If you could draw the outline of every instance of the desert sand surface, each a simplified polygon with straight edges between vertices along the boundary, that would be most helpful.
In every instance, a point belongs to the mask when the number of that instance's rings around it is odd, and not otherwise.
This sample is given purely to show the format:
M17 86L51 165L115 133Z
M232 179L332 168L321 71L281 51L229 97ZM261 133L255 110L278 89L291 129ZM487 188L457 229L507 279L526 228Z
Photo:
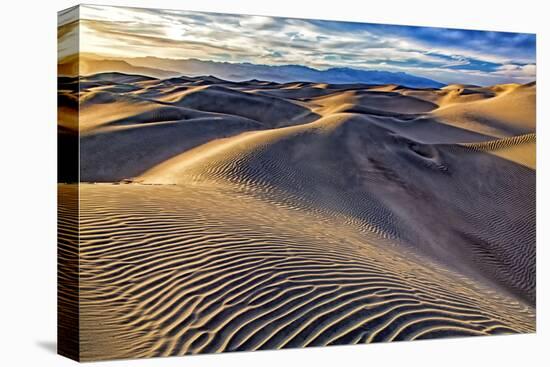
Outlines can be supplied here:
M69 234L71 221L63 219L75 211L62 206L78 193L80 233L80 360L92 360L363 343L477 335L535 332L535 140L535 84L494 86L450 85L442 88L416 89L393 85L335 84L303 82L277 83L263 81L229 82L212 76L157 78L111 72L60 79L61 122L63 133L80 135L80 185L60 184L60 228ZM69 117L79 107L80 126ZM80 83L80 93L75 95L74 83Z

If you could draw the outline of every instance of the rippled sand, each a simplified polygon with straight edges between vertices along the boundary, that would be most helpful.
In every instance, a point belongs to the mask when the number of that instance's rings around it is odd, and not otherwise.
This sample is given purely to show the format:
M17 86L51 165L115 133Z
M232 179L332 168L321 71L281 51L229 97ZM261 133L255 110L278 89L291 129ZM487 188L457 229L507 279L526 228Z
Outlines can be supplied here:
M313 213L287 204L258 200L242 192L193 186L99 185L81 185L80 276L81 360L161 356L180 354L298 347L421 339L438 337L532 332L534 328L534 309L446 269L423 257L410 253L342 218Z
M535 332L535 174L534 85L510 85L485 88L455 85L438 90L415 90L397 86L334 85L306 83L226 82L213 78L175 78L165 81L117 74L82 79L80 146L81 185L59 184L60 310L79 308L80 314L70 313L59 322L61 335L79 326L78 340L68 340L83 361L361 343L479 335ZM523 105L508 114L505 106Z

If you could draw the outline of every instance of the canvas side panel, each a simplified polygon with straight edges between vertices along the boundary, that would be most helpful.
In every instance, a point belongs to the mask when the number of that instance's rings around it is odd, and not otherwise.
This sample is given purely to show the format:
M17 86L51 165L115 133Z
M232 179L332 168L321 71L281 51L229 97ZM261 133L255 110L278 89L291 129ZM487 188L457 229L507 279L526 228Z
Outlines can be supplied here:
M57 349L59 354L75 360L80 360L79 325L79 192L79 125L78 120L79 106L78 102L79 82L78 78L79 58L79 7L74 7L58 13L58 170L58 278Z

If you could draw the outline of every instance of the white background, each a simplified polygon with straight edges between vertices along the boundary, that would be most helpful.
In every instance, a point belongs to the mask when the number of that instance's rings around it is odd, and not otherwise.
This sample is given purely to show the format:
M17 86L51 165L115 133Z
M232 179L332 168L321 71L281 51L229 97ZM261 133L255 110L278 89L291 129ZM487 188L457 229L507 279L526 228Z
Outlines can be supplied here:
M56 11L77 4L71 1L56 0L38 2L9 0L4 5L1 15L0 74L0 272L0 366L68 366L76 363L55 355L56 323ZM488 364L497 366L548 365L550 342L549 262L547 209L549 204L547 159L549 152L549 138L548 48L550 44L550 21L543 1L417 0L347 1L261 0L117 1L100 0L106 4L339 20L496 30L537 33L538 48L537 73L538 94L537 153L538 203L537 260L538 319L536 335L489 337L295 350L228 354L97 363L97 366L300 366L316 365L427 366L478 366Z

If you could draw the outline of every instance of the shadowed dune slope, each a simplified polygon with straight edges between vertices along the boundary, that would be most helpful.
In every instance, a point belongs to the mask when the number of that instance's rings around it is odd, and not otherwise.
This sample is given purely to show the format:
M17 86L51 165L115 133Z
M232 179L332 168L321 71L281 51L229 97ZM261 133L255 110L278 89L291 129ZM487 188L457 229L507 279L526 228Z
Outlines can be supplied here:
M285 100L274 97L252 94L217 86L205 86L207 87L197 88L184 92L179 96L172 96L169 100L163 99L171 104L203 111L223 113L241 116L269 124L268 127L278 127L291 124L296 120L302 123L311 121L319 117L312 113L309 109Z
M326 107L319 110L322 114L326 114L331 111L336 107L343 105L348 104L369 108L373 110L388 111L394 113L407 113L407 114L428 112L438 107L436 104L415 97L403 95L397 92L387 91L370 91L344 91L328 96L316 98L312 102Z
M118 120L99 130L81 137L80 142L81 155L86 155L87 159L81 159L80 172L82 181L118 181L139 175L148 167L152 167L180 153L211 140L233 135L241 132L258 128L257 122L238 117L215 114L206 114L206 116L193 117L194 113L186 115L184 110L157 109L152 111L146 112L145 117L152 117L150 121L142 124L138 120L128 124L126 119ZM180 117L174 120L151 122L164 117Z
M96 75L82 77L80 81L82 90L79 102L80 112L80 122L81 180L86 181L118 181L133 177L173 156L214 139L235 135L243 132L309 122L319 117L308 108L296 103L278 98L239 91L216 85L208 85L221 81L215 77L192 78L174 78L163 80L119 73L103 73Z
M363 223L366 228L409 245L453 268L499 285L530 303L534 303L534 284L535 238L534 215L535 176L532 170L482 151L454 144L422 144L370 123L364 117L351 114L339 114L321 119L313 123L269 131L254 132L204 145L172 159L145 173L138 182L164 184L224 182L248 189L252 195L275 195L279 200L299 203L309 210L324 210L341 214ZM493 257L505 257L517 266L512 272L508 263L492 262ZM495 172L495 177L487 178L486 172ZM479 264L480 252L486 257Z

